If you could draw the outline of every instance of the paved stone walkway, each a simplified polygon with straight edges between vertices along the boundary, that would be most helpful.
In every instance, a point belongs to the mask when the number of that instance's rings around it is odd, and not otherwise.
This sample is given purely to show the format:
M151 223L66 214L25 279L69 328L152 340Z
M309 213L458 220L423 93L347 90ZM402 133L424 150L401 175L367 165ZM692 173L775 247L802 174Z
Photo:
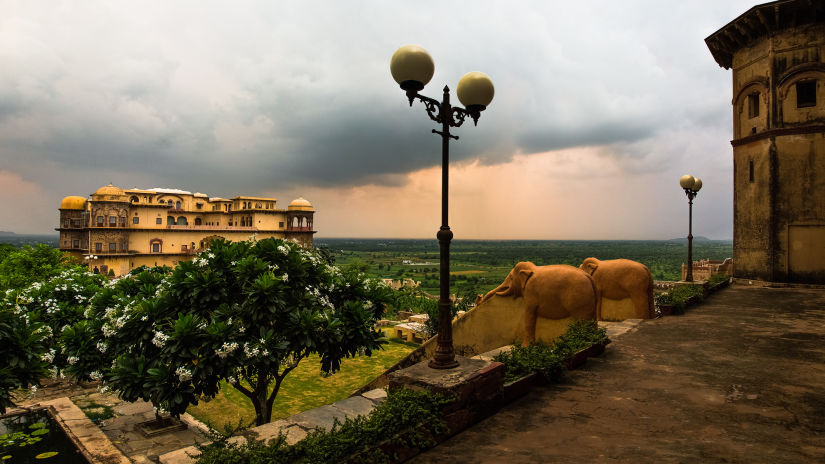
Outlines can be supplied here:
M414 463L460 462L489 463L603 463L800 463L825 462L825 290L756 288L735 286L714 294L702 305L688 310L685 316L671 316L642 323L623 334L616 336L602 357L591 359L582 368L568 373L560 384L534 390L486 420L410 461Z

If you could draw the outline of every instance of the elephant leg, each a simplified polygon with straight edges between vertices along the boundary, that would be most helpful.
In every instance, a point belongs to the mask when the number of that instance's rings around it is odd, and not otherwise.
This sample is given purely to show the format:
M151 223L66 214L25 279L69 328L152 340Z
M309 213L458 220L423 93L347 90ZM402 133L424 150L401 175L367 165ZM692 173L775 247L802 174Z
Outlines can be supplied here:
M537 307L527 307L524 317L525 323L524 329L525 330L522 342L522 346L527 346L535 340L536 333L537 315Z
M649 299L647 294L641 294L638 292L636 292L630 296L635 308L636 318L646 319L651 318L649 306Z

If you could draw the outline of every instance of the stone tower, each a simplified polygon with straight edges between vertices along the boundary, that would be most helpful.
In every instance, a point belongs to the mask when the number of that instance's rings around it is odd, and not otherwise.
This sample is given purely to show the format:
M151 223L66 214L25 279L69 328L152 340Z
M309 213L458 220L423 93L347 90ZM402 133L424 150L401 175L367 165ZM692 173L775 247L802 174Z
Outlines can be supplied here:
M825 1L781 0L755 6L704 40L720 66L733 71L733 104L734 248L734 277L773 282L789 282L825 284Z

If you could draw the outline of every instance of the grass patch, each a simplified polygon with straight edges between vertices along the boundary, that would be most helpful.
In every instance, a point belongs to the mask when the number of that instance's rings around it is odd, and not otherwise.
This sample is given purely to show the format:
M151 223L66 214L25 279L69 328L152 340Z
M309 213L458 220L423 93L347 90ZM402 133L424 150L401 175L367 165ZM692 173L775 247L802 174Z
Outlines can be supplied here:
M112 407L108 405L98 403L93 400L74 400L77 405L92 422L99 422L114 417L114 411Z
M353 392L382 373L418 346L391 342L382 350L373 352L372 357L362 356L343 360L341 371L326 378L321 375L319 359L316 355L305 359L285 378L274 404L272 415L273 421L294 414L338 401L347 397ZM255 415L254 409L248 398L228 384L222 383L220 393L208 403L202 402L196 406L190 406L186 411L202 422L210 424L215 429L223 429L225 425L237 425L240 421L245 424L254 423Z

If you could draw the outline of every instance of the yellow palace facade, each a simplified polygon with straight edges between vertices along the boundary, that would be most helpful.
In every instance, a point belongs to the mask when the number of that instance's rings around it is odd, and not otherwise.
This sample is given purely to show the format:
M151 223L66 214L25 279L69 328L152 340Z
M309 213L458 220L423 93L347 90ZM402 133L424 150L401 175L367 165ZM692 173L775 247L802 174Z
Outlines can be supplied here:
M192 259L193 255L206 248L211 240L221 238L232 241L247 240L254 236L259 239L271 237L293 239L307 246L312 246L314 209L306 199L299 198L291 202L285 210L277 208L277 200L273 198L242 196L226 199L175 189L122 189L110 184L99 189L87 198L72 195L63 199L59 208L60 222L56 229L60 234L59 248L88 263L90 270L104 273L125 274L135 267L162 265L175 266L179 261Z

